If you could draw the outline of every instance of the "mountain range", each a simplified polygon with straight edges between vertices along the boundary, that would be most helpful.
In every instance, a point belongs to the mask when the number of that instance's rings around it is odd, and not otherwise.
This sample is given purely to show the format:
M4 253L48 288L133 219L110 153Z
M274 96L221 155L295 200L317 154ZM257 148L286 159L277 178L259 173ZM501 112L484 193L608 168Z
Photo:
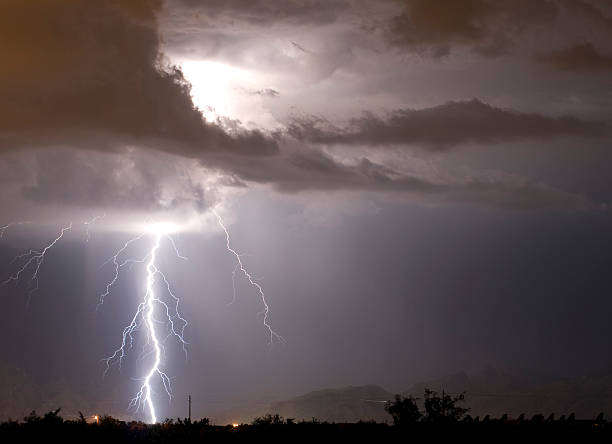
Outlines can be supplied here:
M484 416L499 417L505 414L517 418L522 412L528 417L539 413L548 416L551 412L558 416L574 413L577 418L593 418L603 411L609 419L612 415L612 373L573 379L560 379L544 382L514 376L490 367L477 374L460 372L440 378L416 383L400 395L421 398L426 388L440 392L444 391L454 396L465 392L465 401L463 405L469 407L471 416ZM253 418L270 413L297 420L310 420L314 418L321 421L338 422L374 421L389 422L391 417L384 410L385 402L394 398L394 394L376 385L367 385L319 390L286 400L266 403L250 404L218 412L210 417L215 423L250 422Z

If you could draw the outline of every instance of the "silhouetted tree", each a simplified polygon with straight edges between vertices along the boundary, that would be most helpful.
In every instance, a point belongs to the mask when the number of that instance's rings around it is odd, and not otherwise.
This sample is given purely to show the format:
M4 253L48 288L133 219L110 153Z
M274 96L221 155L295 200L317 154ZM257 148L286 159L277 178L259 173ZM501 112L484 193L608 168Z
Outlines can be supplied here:
M55 409L57 410L47 412L44 416L43 419L50 422L63 421L61 417L59 415L61 408Z
M426 414L425 419L430 422L434 422L438 423L445 422L455 422L461 419L470 409L458 406L457 403L465 400L465 392L453 397L445 393L440 396L436 392L425 388L424 403Z
M268 414L261 417L257 417L252 421L252 425L257 426L280 425L285 423L284 418L278 414L270 415L272 414Z
M422 417L422 413L420 412L416 402L416 399L411 396L407 397L403 397L399 395L395 395L395 401L388 401L385 405L385 411L391 415L395 425L403 425L415 423Z
M544 422L544 416L541 414L534 414L531 419L531 422L534 423L539 423Z
M32 410L28 415L24 417L24 422L29 423L33 423L37 422L41 420L41 417L37 415L36 411L34 410Z
M209 426L210 424L210 419L206 417L205 417L195 421L193 423L198 426L201 427Z

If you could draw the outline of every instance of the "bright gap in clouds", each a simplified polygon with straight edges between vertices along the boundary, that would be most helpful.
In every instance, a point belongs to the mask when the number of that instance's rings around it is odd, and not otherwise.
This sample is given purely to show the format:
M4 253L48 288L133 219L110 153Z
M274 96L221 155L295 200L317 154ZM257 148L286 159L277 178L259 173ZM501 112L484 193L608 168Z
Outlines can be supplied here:
M252 86L254 82L252 73L222 63L210 61L186 61L181 64L184 75L192 86L191 94L194 103L202 112L207 121L212 122L219 117L233 117L240 114L240 102L238 97L246 89Z
M201 110L204 117L208 122L214 122L220 117L228 117L242 122L244 126L270 129L277 128L280 124L272 115L265 105L265 99L257 93L270 87L261 75L251 70L247 70L215 61L195 60L186 60L180 62L183 73L192 86L191 93L193 103Z

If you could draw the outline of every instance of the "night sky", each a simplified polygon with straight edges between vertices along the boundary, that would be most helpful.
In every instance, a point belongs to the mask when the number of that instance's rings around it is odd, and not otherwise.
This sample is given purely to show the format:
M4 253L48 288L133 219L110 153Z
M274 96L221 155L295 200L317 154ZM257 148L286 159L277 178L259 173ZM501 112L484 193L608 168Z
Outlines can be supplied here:
M0 417L19 417L33 409L96 412L147 420L147 413L127 409L150 363L144 331L122 367L113 366L105 376L103 358L112 355L145 292L145 264L126 265L102 306L97 305L114 271L105 261L152 223L174 224L173 238L185 262L165 239L157 260L181 302L188 358L174 339L167 342L163 367L171 380L175 398L169 402L157 380L154 392L159 417L185 415L187 394L193 395L195 416L261 400L283 399L321 388L377 384L393 392L405 391L411 384L461 370L476 371L490 365L518 375L536 375L542 379L569 378L611 371L612 312L612 3L602 0L0 0L0 227L19 221L0 232L0 280L13 276L29 256L12 261L19 253L43 249L72 221L72 227L47 253L39 271L39 290L30 292L33 267L24 271L21 280L0 287ZM232 302L235 261L213 211L221 216L246 267L265 292L270 308L268 321L287 343L270 345L258 292L240 273L235 274L236 300ZM154 234L146 233L123 257L141 259L148 254Z

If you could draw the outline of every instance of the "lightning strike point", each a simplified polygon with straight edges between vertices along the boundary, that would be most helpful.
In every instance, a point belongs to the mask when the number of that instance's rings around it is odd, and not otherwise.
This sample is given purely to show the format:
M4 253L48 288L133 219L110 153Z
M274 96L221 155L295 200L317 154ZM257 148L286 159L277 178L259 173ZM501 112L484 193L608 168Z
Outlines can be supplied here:
M170 234L174 226L155 224L147 226L146 232L135 238L128 240L105 264L112 261L115 267L115 273L111 281L107 285L106 290L101 296L99 306L110 293L113 286L118 279L120 269L127 264L136 263L146 263L145 296L139 304L129 324L123 329L121 346L109 357L103 360L106 364L105 375L115 363L120 367L123 359L134 344L133 334L143 325L146 330L147 342L144 347L139 360L143 360L149 356L153 356L153 362L142 379L142 383L138 392L130 401L129 406L139 410L147 411L151 423L157 423L157 416L153 396L153 384L156 379L161 383L169 400L172 399L171 381L167 374L162 370L162 362L164 354L164 342L173 335L182 345L187 360L187 342L184 337L188 322L180 315L179 308L180 299L174 293L168 280L165 275L158 267L156 261L163 239L168 239L177 257L186 260L180 253ZM153 236L153 244L144 259L126 259L120 262L119 257L126 251L131 244L145 237L148 233ZM160 281L171 302L165 302L156 291L156 284ZM159 329L164 324L168 330L166 338L162 340ZM164 321L160 323L159 314L163 317Z

